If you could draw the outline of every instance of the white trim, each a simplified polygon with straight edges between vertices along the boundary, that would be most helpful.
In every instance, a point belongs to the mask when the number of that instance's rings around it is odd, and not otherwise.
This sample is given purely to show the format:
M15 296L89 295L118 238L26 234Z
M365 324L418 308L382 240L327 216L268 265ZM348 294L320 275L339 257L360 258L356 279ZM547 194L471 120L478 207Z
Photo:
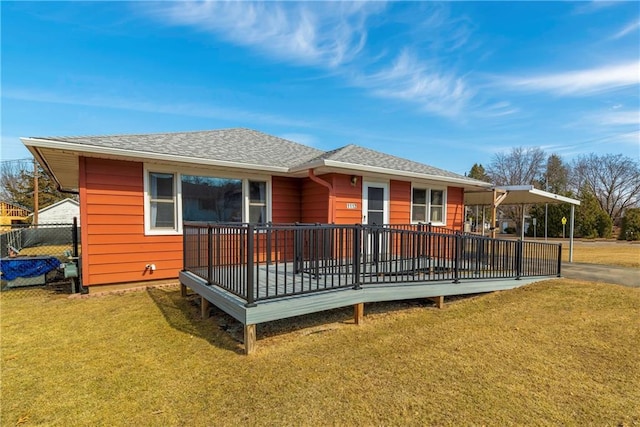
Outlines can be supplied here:
M418 183L412 182L410 199L411 197L410 210L410 222L413 224L417 224L421 221L413 221L413 189L426 190L426 207L425 218L427 223L430 223L435 226L447 226L447 209L448 187L434 186L429 186ZM442 202L443 204L442 221L434 222L431 218L431 190L442 191L443 193L443 198Z
M144 164L143 171L143 184L144 204L143 208L144 212L144 229L145 235L177 235L182 234L181 217L182 207L180 193L181 195L180 176L176 171L169 168L156 165L150 165ZM157 229L151 228L150 190L149 173L165 173L174 175L174 222L174 229Z
M350 163L331 160L321 160L310 164L305 164L304 167L294 167L289 169L289 172L296 172L300 170L306 170L310 168L330 167L344 170L365 172L372 173L377 173L396 177L435 181L435 182L442 183L452 184L452 186L461 186L464 188L491 188L493 184L469 179L452 177L405 171L394 169Z
M259 181L266 182L266 222L270 222L272 218L272 178L270 175L238 172L231 172L227 170L219 170L203 168L183 168L175 167L154 163L144 163L143 169L144 213L144 225L145 235L181 235L183 219L182 214L182 175L234 179L241 180L241 184L243 193L242 206L243 222L248 222L249 218L249 181ZM153 172L173 174L174 178L174 186L175 210L174 216L176 223L174 229L151 229L149 183L149 173Z
M383 224L388 224L390 214L389 210L390 202L390 185L388 181L374 181L370 180L364 181L363 179L362 186L362 216L361 220L362 224L368 224L368 218L366 217L368 212L368 199L366 196L367 193L366 188L371 187L383 188Z
M34 138L23 138L21 140L25 146L30 147L47 148L71 151L78 155L82 155L86 153L92 154L114 156L121 158L127 158L143 160L149 160L164 161L173 163L180 162L200 165L203 166L213 166L237 169L259 170L263 171L285 173L289 171L289 168L283 167L234 162L230 161L216 160L176 155L126 149L83 145L78 143L72 143Z

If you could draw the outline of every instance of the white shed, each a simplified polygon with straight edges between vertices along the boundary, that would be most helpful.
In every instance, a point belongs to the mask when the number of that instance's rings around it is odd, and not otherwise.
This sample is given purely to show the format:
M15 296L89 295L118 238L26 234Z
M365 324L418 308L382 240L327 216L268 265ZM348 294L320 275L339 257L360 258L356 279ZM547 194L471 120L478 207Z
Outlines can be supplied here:
M78 218L78 225L80 225L80 210L78 202L70 198L66 198L47 207L39 210L38 215L38 224L72 224L74 216Z

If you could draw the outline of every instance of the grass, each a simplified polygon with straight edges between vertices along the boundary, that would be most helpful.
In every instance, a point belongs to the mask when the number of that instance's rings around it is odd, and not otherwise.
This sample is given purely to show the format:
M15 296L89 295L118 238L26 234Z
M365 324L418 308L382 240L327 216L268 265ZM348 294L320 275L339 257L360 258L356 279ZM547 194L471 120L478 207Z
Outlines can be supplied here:
M640 268L640 243L633 243L618 241L584 241L576 240L574 243L574 252L573 261L579 263L586 263L610 265L636 268ZM569 248L568 243L563 243L563 261L568 263L569 255Z
M60 256L64 256L65 251L72 251L72 245L69 244L65 245L46 245L26 247L20 250L20 256L36 256L43 255Z
M640 425L640 361L638 357L640 289L556 279L510 291L449 300L443 311L423 302L367 304L364 325L354 326L348 308L258 326L258 351L250 357L240 356L239 324L217 311L209 319L200 319L194 298L182 298L175 287L81 299L36 293L31 296L10 292L0 293L2 384L0 425L406 425Z

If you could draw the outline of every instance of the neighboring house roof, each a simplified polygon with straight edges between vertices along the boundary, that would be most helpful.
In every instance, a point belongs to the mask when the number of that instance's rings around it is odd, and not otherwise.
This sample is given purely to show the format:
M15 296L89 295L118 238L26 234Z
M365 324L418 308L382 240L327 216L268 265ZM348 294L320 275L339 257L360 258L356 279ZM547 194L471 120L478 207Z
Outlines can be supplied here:
M41 209L39 209L38 213L40 214L56 208L64 204L72 204L79 208L79 202L70 198L66 198Z
M27 212L31 212L31 210L30 209L18 204L12 202L8 202L3 200L0 200L0 204L4 205L8 207L11 207L27 211Z
M156 161L194 164L239 169L247 169L285 175L304 176L310 168L318 168L317 173L336 171L344 173L362 172L456 183L464 187L486 188L489 184L423 164L354 145L350 145L328 152L253 130L240 128L207 131L128 135L21 138L23 142L60 185L63 190L78 189L78 156L117 158L140 161Z

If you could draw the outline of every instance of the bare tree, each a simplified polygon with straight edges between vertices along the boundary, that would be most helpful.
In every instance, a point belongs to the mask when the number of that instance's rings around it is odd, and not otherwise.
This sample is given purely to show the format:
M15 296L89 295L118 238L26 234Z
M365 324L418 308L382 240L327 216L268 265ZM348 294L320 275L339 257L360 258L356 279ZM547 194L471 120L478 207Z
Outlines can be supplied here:
M18 201L14 199L14 195L18 192L25 175L29 169L33 170L33 159L21 159L19 160L7 160L0 162L0 199L7 202L14 203Z
M34 175L34 162L32 158L25 160L11 160L1 162L0 184L1 186L0 193L3 201L15 204L31 210L35 208L34 197L35 184ZM67 197L78 198L74 195L63 194L57 189L56 184L41 167L37 164L38 174L38 202L39 210Z
M580 189L586 187L597 199L600 206L609 216L613 220L614 224L618 224L623 213L626 208L639 206L640 200L640 164L629 157L611 154L597 155L593 153L579 157L574 161L572 183L574 187Z
M545 166L546 156L543 150L538 147L517 147L508 152L498 153L494 155L491 163L488 168L487 172L492 182L498 185L521 185L530 184L539 185L540 180Z
M487 174L495 185L532 185L539 187L542 179L546 164L546 155L544 151L538 147L517 147L508 152L498 153L494 155L492 161L487 170ZM522 228L522 217L524 206L505 206L500 208L503 216L512 220L516 224L516 228L519 233Z

